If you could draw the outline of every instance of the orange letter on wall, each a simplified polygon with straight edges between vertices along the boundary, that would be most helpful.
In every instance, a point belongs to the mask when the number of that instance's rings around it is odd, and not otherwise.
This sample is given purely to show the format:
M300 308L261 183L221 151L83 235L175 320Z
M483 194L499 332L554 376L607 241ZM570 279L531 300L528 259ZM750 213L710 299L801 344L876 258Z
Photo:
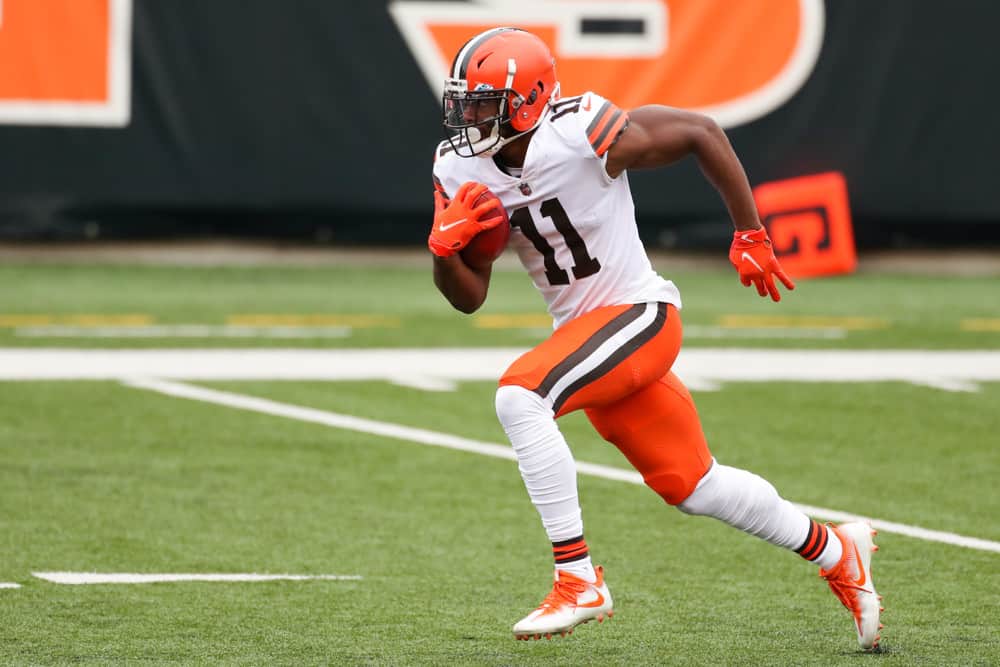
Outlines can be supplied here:
M0 124L41 124L122 126L127 124L129 116L131 16L132 0L0 0Z

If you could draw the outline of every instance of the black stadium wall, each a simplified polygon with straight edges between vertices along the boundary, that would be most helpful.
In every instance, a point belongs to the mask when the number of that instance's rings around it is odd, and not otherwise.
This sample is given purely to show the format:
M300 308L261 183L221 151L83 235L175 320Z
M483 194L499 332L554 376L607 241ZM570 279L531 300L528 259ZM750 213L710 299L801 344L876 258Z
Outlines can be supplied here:
M508 2L433 2L422 34L421 14L431 3L318 0L80 0L108 15L106 81L98 100L60 106L59 94L30 88L31 81L47 77L53 61L0 62L0 239L148 238L207 235L300 239L349 244L422 244L431 212L431 158L441 134L439 97L429 82L427 48L421 57L420 35L454 34L458 24L516 23ZM787 17L820 11L811 55L782 94L754 111L736 111L723 123L754 184L835 169L846 176L858 244L863 248L909 245L997 245L1000 240L1000 133L995 112L1000 106L1000 51L997 46L1000 4L986 0L826 0L697 0L714 12L702 19L701 38L683 73L695 90L710 91L697 67L727 49L746 59L776 39L759 31L798 25ZM729 238L725 209L691 159L667 169L631 174L642 235L653 244L700 247ZM691 0L627 3L639 16L587 16L586 2L539 2L537 15L523 16L522 27L574 32L555 53L573 68L574 48L604 58L601 45L624 40L640 51L660 39L652 22L665 15L674 24L695 10ZM3 0L0 58L10 57L3 43L13 30L31 30L37 44L64 38L20 17L17 6L43 7L48 0ZM626 97L659 76L654 56L638 71L623 59L613 80ZM669 76L661 94L635 100L681 105L672 95ZM41 103L23 104L16 87L23 84ZM670 33L665 49L694 48ZM73 49L93 48L65 46L70 63L84 62ZM768 15L778 6L787 16Z

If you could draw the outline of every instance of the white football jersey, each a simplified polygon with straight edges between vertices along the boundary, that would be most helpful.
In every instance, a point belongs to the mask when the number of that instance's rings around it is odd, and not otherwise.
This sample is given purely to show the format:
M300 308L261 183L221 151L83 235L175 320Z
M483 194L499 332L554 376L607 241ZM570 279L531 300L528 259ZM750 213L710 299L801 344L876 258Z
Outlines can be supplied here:
M627 125L627 114L597 94L590 92L553 103L531 138L520 176L508 175L491 158L457 156L447 140L438 145L434 166L435 184L450 198L465 181L484 183L501 200L509 216L512 227L509 245L515 250L544 299L557 327L591 310L603 306L659 301L681 307L679 292L673 283L655 273L638 235L634 207L626 173L612 180L605 170L607 151Z

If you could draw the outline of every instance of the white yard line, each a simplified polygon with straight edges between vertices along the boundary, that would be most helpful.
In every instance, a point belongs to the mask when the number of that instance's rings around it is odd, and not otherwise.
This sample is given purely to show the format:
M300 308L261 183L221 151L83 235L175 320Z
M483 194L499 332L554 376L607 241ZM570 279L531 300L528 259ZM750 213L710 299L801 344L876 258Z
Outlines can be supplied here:
M112 380L147 377L180 380L382 380L421 388L447 390L460 381L495 381L525 348L338 349L334 350L292 349L201 349L105 350L0 348L0 380ZM701 389L716 388L727 382L904 382L951 391L976 391L980 382L1000 382L1000 351L860 350L786 350L731 348L713 349L685 348L672 369L690 386Z
M11 582L0 582L0 589L16 589L21 587L21 585L17 583Z
M279 574L234 573L201 574L197 573L163 574L72 572L31 572L34 577L58 584L83 585L88 584L144 584L166 582L257 582L280 581L331 580L337 581L344 580L354 581L363 579L358 575L301 575Z
M251 411L428 445L441 447L515 461L515 455L509 446L464 438L440 432L394 424L277 402L271 400L157 379L127 380L129 386L153 391L172 396L201 401ZM876 529L919 539L974 549L1000 553L1000 542L927 529L820 507L797 505L802 511L812 516L839 521L862 519L869 520ZM638 472L593 463L577 462L577 469L581 474L639 485L643 484L641 476Z

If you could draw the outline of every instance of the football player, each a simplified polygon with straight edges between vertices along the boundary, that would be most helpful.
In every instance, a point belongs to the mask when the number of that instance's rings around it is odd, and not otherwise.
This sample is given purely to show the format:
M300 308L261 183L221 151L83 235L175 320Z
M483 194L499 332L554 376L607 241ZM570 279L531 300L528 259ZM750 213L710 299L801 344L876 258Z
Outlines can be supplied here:
M495 410L516 454L523 481L551 542L555 565L554 586L539 606L512 627L519 640L568 633L579 624L612 615L613 603L602 567L593 565L584 535L573 457L555 419L581 408L600 435L621 450L655 493L685 513L714 517L815 563L831 589L852 614L861 648L878 647L880 602L870 574L873 532L867 523L819 524L780 496L768 480L714 460L707 445L691 395L671 369L681 345L680 295L676 285L654 272L638 234L626 170L667 166L691 154L724 201L735 227L729 256L743 284L778 302L781 298L775 278L790 290L795 286L782 270L759 219L747 177L724 132L707 116L662 106L644 106L626 112L594 91L562 98L551 52L539 37L517 28L499 27L474 36L456 54L444 87L443 112L448 138L438 146L434 161L435 213L429 240L436 286L456 309L470 314L486 299L492 265L464 261L461 251L475 235L507 220L496 207L509 211L510 244L544 298L555 325L553 335L515 361L500 378ZM487 188L499 198L476 202Z

